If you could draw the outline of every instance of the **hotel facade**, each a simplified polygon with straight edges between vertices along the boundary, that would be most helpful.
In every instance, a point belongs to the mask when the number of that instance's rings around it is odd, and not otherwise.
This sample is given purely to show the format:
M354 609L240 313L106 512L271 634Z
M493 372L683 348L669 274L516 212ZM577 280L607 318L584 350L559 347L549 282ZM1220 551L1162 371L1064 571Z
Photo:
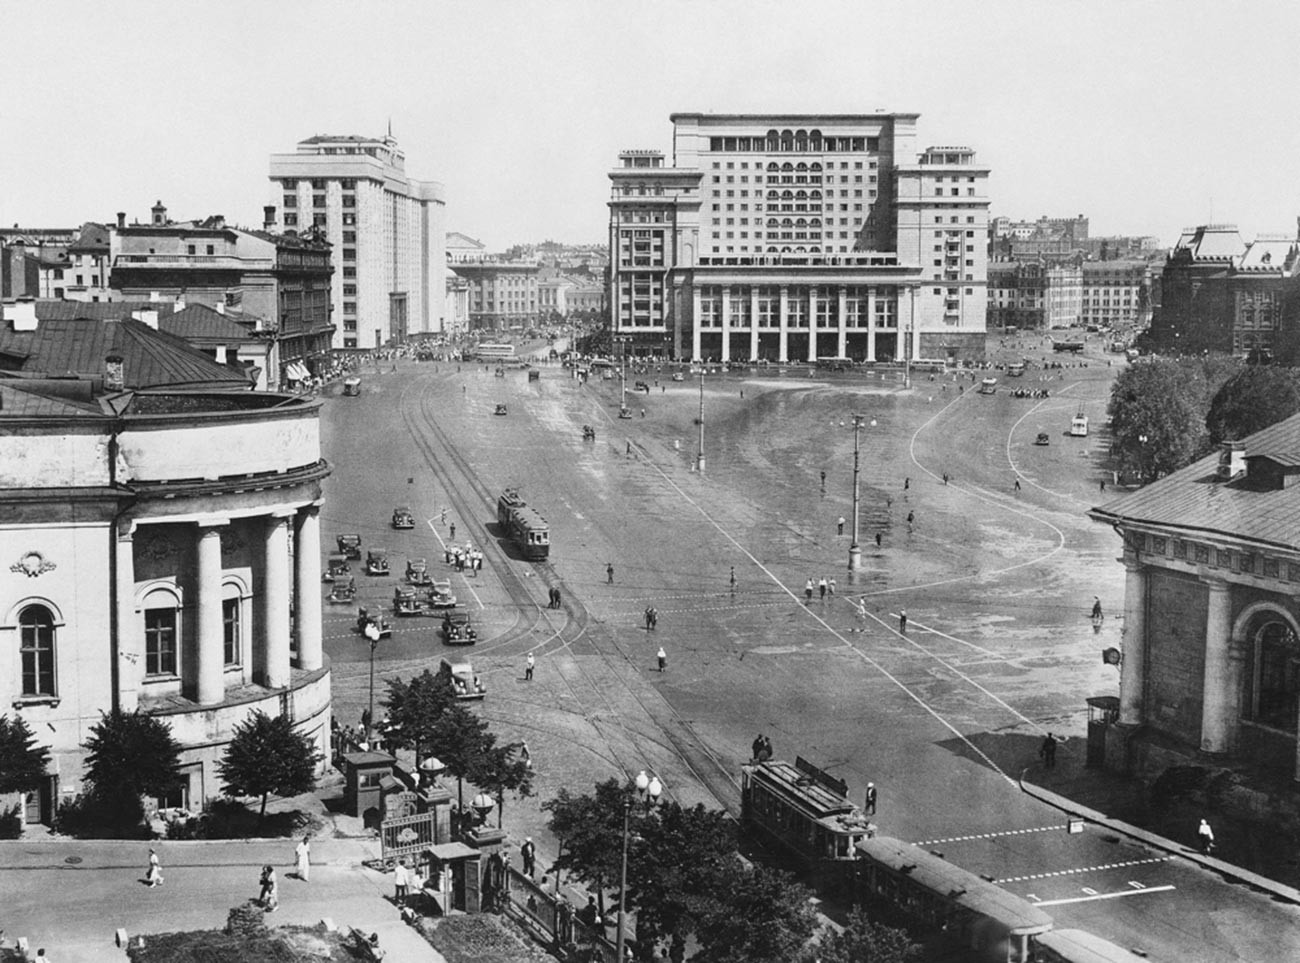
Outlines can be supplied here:
M826 115L674 115L672 166L657 150L624 151L611 174L609 311L612 331L636 353L695 360L790 362L832 357L871 361L914 359L969 360L982 357L986 304L987 169L976 166L974 150L963 147L933 147L916 152L916 114Z

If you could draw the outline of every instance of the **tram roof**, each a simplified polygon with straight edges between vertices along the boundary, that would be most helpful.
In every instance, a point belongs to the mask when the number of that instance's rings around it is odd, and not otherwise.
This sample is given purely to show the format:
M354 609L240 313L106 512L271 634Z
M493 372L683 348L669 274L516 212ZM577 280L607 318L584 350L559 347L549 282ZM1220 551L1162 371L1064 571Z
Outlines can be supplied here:
M1078 929L1058 929L1035 936L1035 942L1042 946L1059 953L1075 963L1139 963L1142 957L1099 936Z
M813 779L790 763L779 760L761 762L754 767L755 773L762 773L767 782L799 801L816 818L825 818L836 815L854 812L858 808L846 798Z
M856 848L867 858L915 881L921 886L947 898L977 914L996 920L1014 934L1031 934L1047 932L1054 925L1051 917L1023 899L982 878L916 846L890 837L877 836L858 842Z

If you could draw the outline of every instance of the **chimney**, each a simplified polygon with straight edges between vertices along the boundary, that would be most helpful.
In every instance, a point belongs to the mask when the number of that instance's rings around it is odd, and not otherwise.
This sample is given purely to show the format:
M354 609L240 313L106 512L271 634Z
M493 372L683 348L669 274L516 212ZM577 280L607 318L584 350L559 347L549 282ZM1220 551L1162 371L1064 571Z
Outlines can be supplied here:
M121 355L111 354L105 357L105 377L104 381L105 389L109 391L124 391L124 363Z
M214 308L219 315L225 315L226 307L224 299L220 299L214 304Z
M271 231L275 225L277 209L275 205L267 205L263 207L264 215L264 219L263 223L265 231Z
M159 329L158 317L159 317L157 309L147 309L139 311L139 320L155 331Z
M158 302L161 300L159 292L155 290L150 292L149 301L152 302Z
M1244 443L1237 441L1225 441L1220 444L1219 462L1216 473L1216 480L1222 482L1228 482L1245 475L1247 467Z
M173 305L173 313L178 313L184 310L187 305L183 291L176 298Z
M117 212L116 216L118 229L124 229L126 226L126 212Z
M13 332L29 332L37 330L38 324L35 309L35 299L24 297L4 305L4 319L11 321Z

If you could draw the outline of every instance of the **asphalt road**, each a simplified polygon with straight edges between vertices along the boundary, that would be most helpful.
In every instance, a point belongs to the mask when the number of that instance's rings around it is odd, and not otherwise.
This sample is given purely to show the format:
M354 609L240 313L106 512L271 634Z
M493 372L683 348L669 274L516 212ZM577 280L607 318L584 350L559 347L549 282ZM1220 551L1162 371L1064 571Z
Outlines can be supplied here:
M771 737L779 758L798 754L845 779L855 797L873 780L881 792L878 822L883 833L924 843L952 860L1048 907L1060 926L1081 926L1160 960L1279 959L1300 954L1295 908L1275 903L1177 859L1092 831L1071 836L1060 813L1021 793L1015 781L1048 730L1065 736L1064 761L1083 754L1087 695L1116 694L1116 670L1101 663L1102 648L1119 643L1122 571L1115 534L1086 520L1085 509L1111 496L1100 492L1105 433L1067 437L1070 418L1081 408L1100 426L1113 368L1094 355L1087 366L1003 380L1003 391L979 396L970 380L919 377L902 391L894 375L817 374L804 368L708 376L704 380L706 472L693 472L699 382L629 374L652 385L650 394L628 395L634 418L619 420L617 381L584 385L557 366L530 383L521 370L497 377L483 366L403 363L397 373L368 374L360 398L328 398L323 428L334 474L327 483L323 536L355 531L393 552L393 578L356 578L364 600L375 607L389 601L407 555L428 557L436 576L447 573L441 547L468 538L487 554L478 578L455 574L452 587L474 614L482 641L469 651L490 692L480 711L508 738L526 738L538 763L538 798L648 767L660 775L673 798L737 810L739 767L758 731ZM352 628L354 609L326 611L326 645L335 665L336 701L345 720L365 703L369 649ZM548 564L525 563L496 536L495 496L514 485L552 523L552 554ZM380 679L434 666L445 652L431 619L399 622L377 653ZM852 516L853 412L876 422L861 432L863 571L852 582L846 569L849 539L835 519ZM534 799L506 810L519 835L542 827ZM410 504L419 520L416 532L393 532L387 526L394 504ZM803 600L806 578L837 580L835 595ZM1048 389L1049 399L1013 399L1010 386ZM1098 631L1087 617L1094 594L1109 615ZM538 661L536 681L522 682L522 660L532 650ZM561 589L564 607L544 607L548 587ZM643 610L657 607L658 629L647 631ZM665 648L668 670L655 671L655 649ZM596 442L582 441L583 423L596 427ZM865 601L866 622L859 622L852 602Z

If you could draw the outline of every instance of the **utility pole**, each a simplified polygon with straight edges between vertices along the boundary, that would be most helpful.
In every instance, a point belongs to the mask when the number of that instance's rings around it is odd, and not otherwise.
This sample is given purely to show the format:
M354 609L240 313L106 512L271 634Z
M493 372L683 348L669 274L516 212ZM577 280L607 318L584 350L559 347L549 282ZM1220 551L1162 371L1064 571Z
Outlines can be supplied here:
M699 370L699 412L697 420L698 428L698 442L697 471L701 473L705 471L706 460L704 446L704 367L702 363Z
M853 486L852 511L852 534L848 567L851 574L861 569L861 550L859 541L860 501L860 447L859 442L860 430L865 422L864 416L855 414L853 418L854 439ZM869 423L873 428L876 424L874 419Z

